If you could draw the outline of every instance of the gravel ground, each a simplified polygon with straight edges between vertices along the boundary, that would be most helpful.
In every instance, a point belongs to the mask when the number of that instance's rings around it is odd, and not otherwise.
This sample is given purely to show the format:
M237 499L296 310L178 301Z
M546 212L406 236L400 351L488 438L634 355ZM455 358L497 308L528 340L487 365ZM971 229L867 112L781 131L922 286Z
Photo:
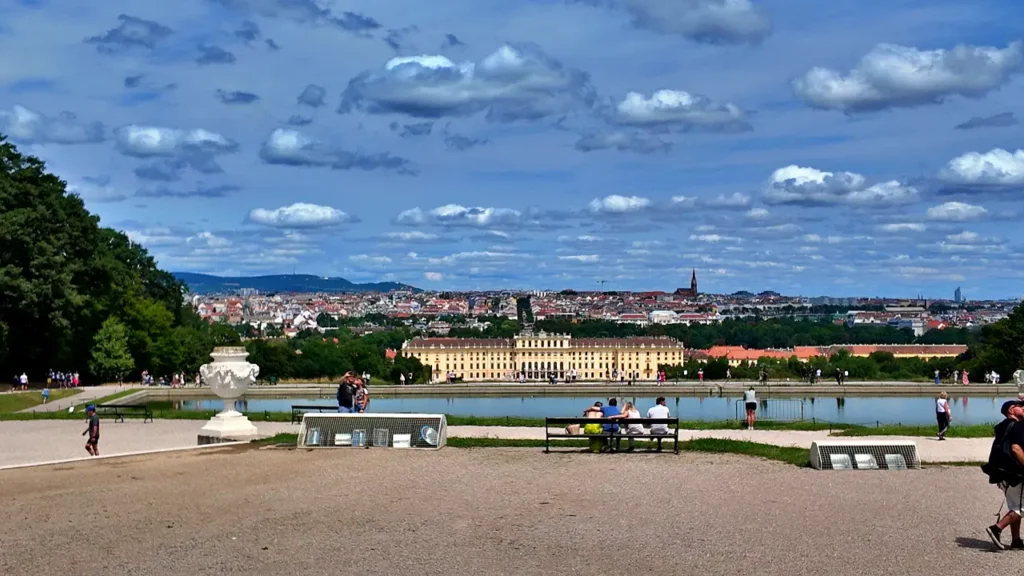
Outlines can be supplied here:
M1024 553L991 553L982 529L993 519L1000 497L976 468L960 467L904 472L821 472L745 457L692 454L630 455L544 454L532 449L445 449L438 452L367 450L287 450L240 447L0 472L0 534L0 574L355 574L361 575L440 574L611 574L906 575L1018 573Z

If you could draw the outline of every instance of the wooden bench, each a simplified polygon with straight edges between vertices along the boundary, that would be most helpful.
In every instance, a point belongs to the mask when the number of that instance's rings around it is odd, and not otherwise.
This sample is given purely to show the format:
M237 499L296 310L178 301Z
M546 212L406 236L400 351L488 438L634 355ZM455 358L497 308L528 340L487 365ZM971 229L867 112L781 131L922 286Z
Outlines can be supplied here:
M339 411L337 405L291 405L291 423L301 423L302 419L302 415L306 412L314 411L322 413L323 411L335 412Z
M662 440L672 440L674 453L679 454L678 418L666 418L662 419L644 418L622 419L602 418L598 419L582 417L550 417L545 419L545 453L550 452L550 439L555 438L599 438L607 441L607 445L617 447L623 439L628 439L648 441L657 440L657 450L661 452ZM587 424L602 424L602 432L598 434L587 434L582 431ZM630 424L638 424L645 427L643 434L628 434L627 429ZM650 425L668 425L668 431L664 434L653 434L650 430ZM580 434L568 434L565 429L568 425L580 425ZM616 424L611 430L605 430L604 425ZM553 433L552 426L558 431Z
M141 415L145 424L146 421L153 422L153 414L151 408L145 404L102 404L95 407L97 415L109 415L114 417L116 421L124 422L124 416Z

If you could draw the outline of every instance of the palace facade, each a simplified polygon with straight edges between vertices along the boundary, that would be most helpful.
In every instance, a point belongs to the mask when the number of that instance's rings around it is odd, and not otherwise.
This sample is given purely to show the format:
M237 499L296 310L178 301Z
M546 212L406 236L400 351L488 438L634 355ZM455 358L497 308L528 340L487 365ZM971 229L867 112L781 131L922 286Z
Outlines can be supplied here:
M433 381L444 381L449 372L466 381L510 381L518 379L521 372L529 380L544 380L552 376L561 381L574 374L579 381L639 380L644 381L656 380L659 365L682 365L684 361L684 347L682 342L666 337L596 338L574 338L568 334L556 334L524 332L511 339L415 338L402 344L402 356L417 358L432 370Z

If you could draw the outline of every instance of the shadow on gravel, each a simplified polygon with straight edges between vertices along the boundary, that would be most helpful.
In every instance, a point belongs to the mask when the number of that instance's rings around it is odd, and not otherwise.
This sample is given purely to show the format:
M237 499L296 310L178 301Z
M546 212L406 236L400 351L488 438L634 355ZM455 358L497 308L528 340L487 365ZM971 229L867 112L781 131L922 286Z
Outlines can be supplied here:
M990 540L967 537L957 537L955 540L959 547L963 548L980 550L990 552L999 552L994 547L992 542Z

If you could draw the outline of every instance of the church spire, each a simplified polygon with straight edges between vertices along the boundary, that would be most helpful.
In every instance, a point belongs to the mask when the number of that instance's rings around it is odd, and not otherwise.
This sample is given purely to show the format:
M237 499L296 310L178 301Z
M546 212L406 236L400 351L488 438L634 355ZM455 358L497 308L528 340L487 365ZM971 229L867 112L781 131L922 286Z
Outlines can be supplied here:
M691 291L692 291L695 296L697 292L697 281L695 269L693 269L691 280Z

